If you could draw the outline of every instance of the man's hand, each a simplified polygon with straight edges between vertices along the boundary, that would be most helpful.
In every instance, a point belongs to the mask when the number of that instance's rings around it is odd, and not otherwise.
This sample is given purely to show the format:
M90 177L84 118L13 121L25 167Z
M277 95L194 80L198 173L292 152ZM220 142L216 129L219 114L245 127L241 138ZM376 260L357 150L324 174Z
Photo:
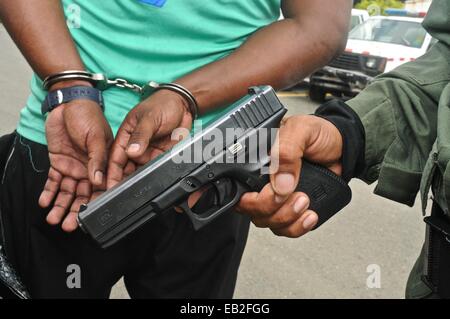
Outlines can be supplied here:
M49 114L46 123L46 133L50 162L50 168L47 182L39 200L40 207L49 207L55 199L52 209L47 217L48 224L57 225L66 217L62 225L63 230L70 232L77 228L76 218L81 204L87 203L91 196L93 186L98 188L105 184L107 157L113 138L111 129L105 118L99 105L92 101L86 100L76 100L60 106Z
M179 142L179 139L173 140L172 133L175 129L182 128L190 130L193 120L186 101L179 94L166 90L162 90L155 93L131 110L122 124L118 132L112 148L108 165L107 187L108 189L119 183L122 179L136 170L136 168L145 164L154 158L163 153Z
M341 135L337 128L330 122L319 117L308 115L290 117L283 121L278 134L277 140L271 152L272 162L279 163L276 173L271 175L271 183L265 186L260 193L247 193L242 197L238 207L238 211L251 216L254 224L258 227L270 228L275 235L295 238L301 236L308 232L316 225L318 218L316 213L308 209L309 199L306 194L294 192L298 184L301 168L301 159L305 158L314 163L321 164L340 176L342 169L341 161L343 143Z

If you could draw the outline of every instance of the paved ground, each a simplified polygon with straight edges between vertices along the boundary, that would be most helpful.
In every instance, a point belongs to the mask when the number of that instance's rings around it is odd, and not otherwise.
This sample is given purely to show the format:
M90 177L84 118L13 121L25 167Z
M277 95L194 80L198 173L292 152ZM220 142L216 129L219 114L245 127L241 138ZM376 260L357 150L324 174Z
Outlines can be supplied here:
M411 209L370 194L374 188L359 181L353 181L351 185L354 195L353 201L347 208L319 230L303 238L295 240L275 237L270 231L252 228L240 271L235 297L240 298L403 298L405 281L419 251L424 235L424 228L418 206ZM28 94L27 82L31 74L28 67L0 24L0 114L0 135L12 131L16 124L19 112L25 101ZM281 93L283 102L288 106L291 113L311 113L317 106L306 98L303 90ZM374 264L380 266L381 280L381 288L368 288L366 282L369 275L367 267ZM113 297L119 298L128 296L120 282L113 291Z

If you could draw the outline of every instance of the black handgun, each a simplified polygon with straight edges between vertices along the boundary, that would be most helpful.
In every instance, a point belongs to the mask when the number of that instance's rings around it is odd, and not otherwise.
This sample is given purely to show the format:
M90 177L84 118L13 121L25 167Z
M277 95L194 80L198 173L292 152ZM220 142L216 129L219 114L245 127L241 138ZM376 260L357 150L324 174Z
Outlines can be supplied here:
M248 95L234 104L226 114L213 122L200 132L193 132L190 137L179 143L171 150L150 162L90 203L81 207L78 219L80 227L94 239L101 247L105 248L115 243L153 218L177 206L182 208L192 222L194 229L198 230L230 210L237 204L244 193L259 191L269 182L270 150L281 121L287 111L270 86L250 88ZM318 213L319 217L318 227L349 203L351 199L351 191L346 182L326 168L303 161L300 180L297 190L306 193L310 199L310 208ZM188 206L187 199L194 192L205 189L205 185L216 191L206 191L204 196L208 196L209 207L200 209Z

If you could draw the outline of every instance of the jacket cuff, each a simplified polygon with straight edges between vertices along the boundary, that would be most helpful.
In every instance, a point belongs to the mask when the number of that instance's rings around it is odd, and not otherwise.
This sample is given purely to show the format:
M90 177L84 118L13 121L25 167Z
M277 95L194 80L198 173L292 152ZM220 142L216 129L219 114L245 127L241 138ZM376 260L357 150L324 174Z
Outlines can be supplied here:
M327 120L334 124L341 134L343 141L342 163L343 169L342 178L348 182L351 179L360 175L364 169L365 165L365 134L364 127L357 113L345 103L339 100L333 100L321 106L316 110L315 115Z

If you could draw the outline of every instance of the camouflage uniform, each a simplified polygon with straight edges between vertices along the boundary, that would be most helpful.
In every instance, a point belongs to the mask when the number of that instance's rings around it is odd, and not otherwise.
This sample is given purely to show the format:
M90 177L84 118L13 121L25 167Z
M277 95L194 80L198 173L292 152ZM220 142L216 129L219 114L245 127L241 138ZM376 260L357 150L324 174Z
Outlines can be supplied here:
M422 57L413 62L405 64L393 71L378 78L364 91L354 99L346 102L360 117L366 133L365 148L364 173L359 177L370 183L378 181L375 194L412 206L420 189L423 211L425 213L429 191L432 190L434 202L450 222L450 47L450 0L434 0L429 12L424 22L424 26L430 34L439 41ZM424 250L415 265L408 281L406 294L407 298L439 297L423 282L422 277L426 263Z

